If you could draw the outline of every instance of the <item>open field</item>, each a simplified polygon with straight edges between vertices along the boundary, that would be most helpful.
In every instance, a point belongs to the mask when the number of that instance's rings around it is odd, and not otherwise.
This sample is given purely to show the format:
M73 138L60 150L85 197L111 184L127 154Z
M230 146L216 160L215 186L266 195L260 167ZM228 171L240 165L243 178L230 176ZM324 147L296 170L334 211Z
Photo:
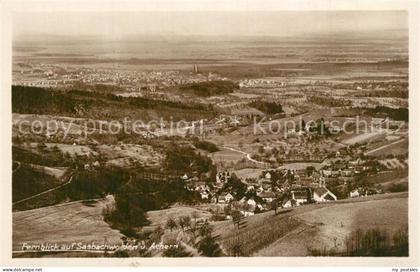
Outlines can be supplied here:
M84 203L80 201L26 211L18 212L13 213L13 251L21 251L23 243L36 244L47 243L71 244L76 242L89 243L93 242L97 243L103 243L105 238L109 244L120 244L122 235L116 230L111 229L107 223L103 221L102 210L108 202L114 201L112 197L109 197L104 200L99 200L92 203Z
M30 114L26 114L12 113L12 123L14 127L23 130L19 132L27 133L31 131L31 125L35 127L35 125L50 129L50 131L66 133L68 135L82 135L84 127L83 129L82 123L88 119L70 117L54 115ZM38 128L33 130L38 131Z
M98 153L92 150L89 146L79 145L60 144L50 143L46 143L47 148L52 148L56 146L62 153L67 153L71 156L87 156L98 155Z
M251 178L258 178L261 174L263 171L263 169L248 168L244 168L239 170L234 171L234 172L238 178L244 179Z
M213 161L218 162L236 162L246 158L246 155L232 150L227 149L223 149L223 150L216 152L215 152L210 155Z
M151 146L147 145L125 144L120 144L118 145L101 145L97 146L98 152L104 157L108 159L107 164L114 165L122 167L129 165L134 161L149 165L155 165L163 160L163 155L155 151Z

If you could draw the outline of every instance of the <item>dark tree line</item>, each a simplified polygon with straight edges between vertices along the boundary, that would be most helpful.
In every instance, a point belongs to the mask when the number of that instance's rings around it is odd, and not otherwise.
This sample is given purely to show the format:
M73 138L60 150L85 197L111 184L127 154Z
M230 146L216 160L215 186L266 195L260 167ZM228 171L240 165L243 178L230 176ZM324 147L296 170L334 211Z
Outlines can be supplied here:
M250 106L257 109L266 114L274 114L281 113L283 112L282 105L278 103L274 102L270 102L259 100L258 100L250 103L249 106Z
M219 151L219 149L214 143L207 141L202 141L197 138L194 138L193 143L194 146L199 149L205 150L211 153Z
M193 172L204 173L211 171L214 166L210 158L199 154L194 149L190 147L186 147L175 145L171 145L167 147L166 154L166 158L164 164L164 168L170 171L177 171L181 173L189 173Z
M365 230L359 229L356 230L346 237L345 242L345 252L337 252L334 248L330 249L325 248L321 249L309 249L310 255L315 256L396 256L408 256L409 252L409 245L408 228L405 226L392 233L382 229L374 228Z
M191 93L197 96L208 97L208 96L221 95L231 93L236 89L239 89L239 86L235 83L231 81L225 81L219 80L221 81L211 81L203 82L188 84L181 86L180 85L180 90L183 92Z
M167 208L174 203L180 203L191 204L199 202L201 199L198 193L188 191L185 187L184 183L180 181L154 181L143 179L143 176L134 176L129 183L127 183L118 190L115 194L115 209L111 211L107 211L105 215L106 220L110 222L113 226L119 229L130 229L147 225L150 224L146 216L146 212L152 210L158 210Z
M366 113L373 116L383 118L388 117L394 120L403 121L408 122L409 116L409 112L408 108L399 108L397 109L391 108L384 106L376 106L375 108L366 110Z
M93 171L83 170L79 170L72 176L72 182L68 186L64 187L64 192L70 199L75 200L98 198L103 197L108 194L112 194L118 191L119 188L127 182L129 178L127 172L122 169L118 168L107 168L103 167Z
M122 97L109 93L81 90L71 90L67 91L61 90L56 90L49 88L45 88L21 86L12 86L12 111L18 113L49 114L63 114L72 116L78 114L78 108L82 108L87 111L90 109L97 108L105 109L107 107L125 108L130 105L133 109L152 109L160 111L165 111L165 109L182 110L188 110L196 112L202 112L208 114L212 114L213 110L211 106L197 103L185 103L139 97Z
M312 97L308 97L308 101L322 106L331 107L340 107L351 106L352 102L350 100L346 100L336 99L332 97L320 96L310 96Z
M17 113L50 114L67 114L72 115L76 113L76 107L81 101L61 91L55 91L51 89L47 89L35 87L12 86L12 111ZM84 102L88 105L87 101Z

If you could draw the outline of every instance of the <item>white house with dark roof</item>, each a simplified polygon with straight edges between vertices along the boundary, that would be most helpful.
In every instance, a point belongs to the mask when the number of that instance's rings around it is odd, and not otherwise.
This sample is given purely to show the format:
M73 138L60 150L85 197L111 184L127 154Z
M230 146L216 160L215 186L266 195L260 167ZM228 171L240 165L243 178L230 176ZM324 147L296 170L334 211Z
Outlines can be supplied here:
M283 201L283 205L281 205L285 208L293 207L294 206L299 206L308 203L308 193L306 190L296 189L298 190L293 190L289 193L291 193L291 198Z
M337 200L337 197L330 191L325 187L318 187L314 189L313 194L313 198L315 201L316 202L324 202L333 201Z
M226 204L231 202L234 198L230 193L222 193L218 198L218 203L223 204L227 203Z
M354 190L349 193L351 194L349 194L351 198L359 197L361 194L359 190L360 189L354 189Z

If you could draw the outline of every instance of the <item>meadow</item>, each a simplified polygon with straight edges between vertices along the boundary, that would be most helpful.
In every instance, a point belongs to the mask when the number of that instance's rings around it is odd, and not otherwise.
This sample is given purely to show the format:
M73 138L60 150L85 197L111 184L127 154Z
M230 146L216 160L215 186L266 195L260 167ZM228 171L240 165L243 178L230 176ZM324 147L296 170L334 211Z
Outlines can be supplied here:
M48 243L69 244L80 242L85 243L93 243L100 244L106 241L110 244L120 244L122 235L119 231L113 229L103 220L102 211L107 204L113 201L113 197L107 197L106 199L89 201L78 201L41 208L13 213L13 251L21 251L23 243L34 244Z

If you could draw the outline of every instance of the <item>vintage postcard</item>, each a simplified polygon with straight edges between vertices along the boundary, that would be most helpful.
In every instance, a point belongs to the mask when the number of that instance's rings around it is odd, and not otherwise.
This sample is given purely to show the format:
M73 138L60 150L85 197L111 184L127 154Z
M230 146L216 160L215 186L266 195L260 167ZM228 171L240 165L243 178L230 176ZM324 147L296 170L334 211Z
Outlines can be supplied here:
M409 266L418 264L418 187L415 165L415 94L418 90L418 3L414 1L385 2L369 1L363 5L351 6L351 1L333 4L327 1L289 2L226 1L120 2L64 2L9 1L2 6L2 83L4 131L2 135L3 173L7 173L2 181L2 234L6 242L1 249L5 263L49 265L114 264L124 265L179 264L190 265L241 264L302 264L309 261L313 264L352 264L356 256L359 264Z

